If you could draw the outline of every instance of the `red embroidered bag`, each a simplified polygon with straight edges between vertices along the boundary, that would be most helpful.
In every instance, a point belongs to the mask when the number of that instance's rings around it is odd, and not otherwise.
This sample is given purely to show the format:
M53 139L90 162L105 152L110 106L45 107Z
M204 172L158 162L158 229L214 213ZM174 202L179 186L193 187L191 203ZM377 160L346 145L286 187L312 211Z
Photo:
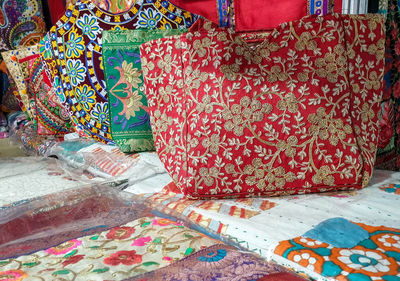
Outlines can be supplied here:
M282 24L263 39L262 43L246 41L242 35L225 30L212 28L210 24L205 24L202 30L190 32L183 35L155 40L141 45L142 65L156 148L167 169L182 192L193 198L220 197L268 196L340 190L365 187L371 177L376 150L378 131L378 113L382 90L384 59L384 35L382 18L377 15L344 15L335 14L322 17L309 16L297 21Z

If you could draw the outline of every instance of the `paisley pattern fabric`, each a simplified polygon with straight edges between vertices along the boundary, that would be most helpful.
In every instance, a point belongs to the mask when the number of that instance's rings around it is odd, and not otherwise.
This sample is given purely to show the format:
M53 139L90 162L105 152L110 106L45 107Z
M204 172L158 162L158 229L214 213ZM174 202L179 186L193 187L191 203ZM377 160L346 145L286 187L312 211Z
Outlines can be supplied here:
M352 229L358 228L365 236L344 229L337 233L331 224L329 229L320 226L322 223L316 227L320 236L318 240L310 238L305 235L288 240L280 242L273 252L277 255L281 256L301 266L308 272L314 272L331 279L340 280L355 280L372 281L396 280L400 278L399 268L400 260L400 229L389 228L382 226L372 226L360 223L355 223L347 222L353 225ZM325 241L331 238L339 239L343 237L346 241L349 238L354 238L356 242L350 247L340 247L340 242L336 241L339 245L333 245Z
M258 45L247 42L238 34L223 30L216 30L206 23L202 31L152 41L141 45L142 66L156 148L166 168L182 192L194 198L207 197L278 195L358 188L365 186L370 178L375 158L378 129L378 114L381 96L384 61L384 38L382 17L376 15L354 16L333 14L324 17L310 16L298 21L283 24L271 33Z
M43 62L41 60L39 56L33 63L30 69L29 91L34 98L36 116L37 130L38 135L61 135L72 132L70 120L68 112L63 107L60 103L57 97L55 90L52 86L47 74L44 70Z
M125 281L164 281L187 280L219 281L226 280L256 280L274 273L282 272L283 268L256 257L250 253L242 252L233 247L225 245L215 245L191 255L166 267L147 273L143 275L131 278Z
M45 25L43 19L42 5L40 0L20 1L22 0L2 0L0 3L0 51L4 51L14 49L20 46L31 46L37 44L45 32Z
M154 150L154 145L147 105L147 100L143 92L143 78L141 72L139 45L153 39L161 38L167 36L181 34L182 30L171 30L139 30L107 31L103 31L103 58L109 108L111 134L112 138L122 152L133 152ZM87 98L84 105L88 108L94 101L95 92L85 94Z
M104 77L102 55L102 30L134 29L143 28L176 29L189 27L198 17L173 6L167 1L151 0L153 1L136 1L127 12L115 14L103 10L90 1L79 1L68 9L65 14L50 31L40 44L41 55L47 63L54 88L62 93L68 108L71 118L76 130L82 135L88 136L105 143L113 143L110 132L109 105ZM87 103L88 95L93 99L94 103Z
M70 278L76 280L91 280L95 279L108 280L121 280L166 266L173 262L178 260L203 248L218 244L216 240L209 238L176 222L158 217L144 217L120 226L92 235L70 240L53 247L28 255L0 261L0 276L19 274L24 277L37 278L51 281L54 277L63 278Z

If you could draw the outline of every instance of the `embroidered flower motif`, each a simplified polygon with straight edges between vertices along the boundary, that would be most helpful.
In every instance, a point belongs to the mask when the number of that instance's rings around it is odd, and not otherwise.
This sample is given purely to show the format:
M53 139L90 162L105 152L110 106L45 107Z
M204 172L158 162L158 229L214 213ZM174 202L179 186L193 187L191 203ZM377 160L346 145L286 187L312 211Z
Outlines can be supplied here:
M121 251L111 254L110 257L105 258L104 261L105 264L116 266L120 264L126 265L130 265L137 264L142 262L142 255L137 255L135 250L131 250L133 251Z
M77 86L79 83L83 82L86 75L86 69L84 65L81 61L71 59L67 61L67 72L73 86Z
M58 245L58 246L47 249L46 252L49 254L58 255L62 255L67 253L81 245L83 243L79 240L75 239L68 241Z
M215 179L218 178L219 172L219 170L215 167L211 167L210 169L203 167L199 169L199 173L201 177L201 180L205 182L203 183L207 186L213 186Z
M244 128L250 123L257 122L261 122L263 119L265 114L269 114L272 110L272 105L266 103L262 104L259 100L252 100L247 96L240 99L240 104L233 104L230 110L226 109L222 112L223 118L228 121L224 123L224 128L228 131L232 131L237 136L242 136L244 132Z
M325 108L321 107L319 109L318 107L316 114L311 114L308 116L308 120L313 124L309 127L309 133L313 135L317 135L320 139L324 140L328 139L329 135L328 129L328 117L326 113Z
M393 258L387 256L382 252L375 250L368 249L360 246L357 246L351 249L347 249L333 248L332 253L331 259L337 264L345 271L353 274L357 273L366 275L367 276L373 276L396 275L398 266L396 262Z
M282 71L281 67L277 65L275 65L271 67L271 71L268 74L267 78L268 82L273 83L277 82L278 80L281 81L286 81L289 77L287 73Z
M83 17L83 18L78 19L77 24L77 26L81 29L83 34L89 37L90 39L95 40L97 35L101 33L101 30L98 23L96 18L92 16L85 14Z
M295 44L295 48L300 51L302 51L306 49L309 50L313 50L317 49L317 44L313 39L312 41L313 37L309 32L302 32L298 40Z
M94 90L86 85L84 85L76 88L76 92L77 98L79 102L83 107L86 111L88 111L95 105L96 101L96 96Z
M77 263L84 258L84 255L75 255L68 258L68 259L63 262L62 263L62 264L64 267L70 264L74 264Z
M202 142L202 144L204 148L208 148L210 149L210 153L214 154L218 154L220 146L220 138L218 134L214 134L210 137L205 137Z
M370 106L366 103L364 103L361 110L361 118L363 122L367 122L375 117L375 113Z
M181 224L177 222L175 222L171 220L162 218L157 218L159 219L155 219L152 221L152 225L165 226L171 225L175 225L180 226Z
M106 102L102 103L97 103L94 108L91 112L91 115L99 121L100 123L107 124L109 123L109 118L108 103Z
M149 236L145 236L147 237L142 237L134 240L134 243L133 241L132 246L145 246L147 243L152 241L152 238Z
M164 57L159 59L157 64L159 68L163 70L167 73L170 73L172 70L172 65L173 63L172 58L170 54L166 54Z
M77 58L82 55L83 52L85 48L83 37L76 33L76 29L74 27L69 34L68 40L66 43L66 57L69 58Z
M284 151L287 157L291 157L292 158L296 155L296 151L297 151L295 147L297 145L298 141L297 137L295 136L291 136L286 140L288 141L278 141L277 145L277 149L280 151Z
M128 120L132 117L134 117L136 116L136 112L139 112L144 105L143 104L141 101L141 100L143 97L144 96L140 95L138 91L134 91L132 95L127 102L126 106L127 110L126 109L125 115Z
M20 281L24 279L28 276L24 271L20 270L10 270L6 271L0 272L0 280L3 281Z
M327 78L328 81L335 84L338 80L339 76L346 76L346 58L342 54L338 54L339 50L335 52L330 52L325 54L324 58L320 58L316 59L315 64L318 68L315 73L322 78Z
M316 174L312 177L312 181L316 184L334 185L334 180L333 173L328 166L325 165L316 171Z
M239 73L240 68L238 64L233 64L229 65L223 65L220 67L220 71L224 74L227 79L231 81L235 81L236 80Z
M283 167L269 168L263 164L261 158L255 158L250 165L246 165L244 169L245 174L249 175L245 180L247 184L251 186L255 185L261 190L267 190L271 189L282 188L287 182L291 182L295 180L295 175L291 172L286 172Z
M280 101L278 101L277 106L278 109L283 111L287 110L292 113L297 113L299 109L298 104L298 102L294 94L290 92L283 97L282 97Z
M139 12L138 19L137 23L134 25L139 28L147 28L152 29L156 28L159 21L161 20L162 16L161 14L156 11L152 9L147 9L147 11L143 11Z
M122 240L128 238L135 232L135 228L131 227L116 227L112 229L106 234L106 238L112 240L116 239L118 240Z
M129 63L128 65L127 61L123 61L122 66L122 75L121 75L124 82L127 82L131 84L133 88L138 88L140 83L142 83L142 80L140 79L141 75L137 68L133 68L133 63Z
M45 60L50 59L53 57L52 52L52 46L49 40L47 35L40 41L39 46L39 51L41 55Z
M331 144L336 146L340 139L340 141L344 141L347 135L352 133L352 129L350 125L348 124L344 125L342 120L340 119L335 119L330 122L328 129L331 135L330 134L329 140Z

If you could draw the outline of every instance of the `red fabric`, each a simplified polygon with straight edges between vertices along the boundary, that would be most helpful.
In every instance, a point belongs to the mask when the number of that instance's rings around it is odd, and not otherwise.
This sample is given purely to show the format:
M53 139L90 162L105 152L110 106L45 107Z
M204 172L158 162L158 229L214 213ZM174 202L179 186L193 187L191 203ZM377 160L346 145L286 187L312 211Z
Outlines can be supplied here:
M188 11L201 16L217 24L218 24L217 4L217 0L200 0L202 1L196 0L171 0L170 2L184 10Z
M234 0L235 18L236 31L266 30L270 30L276 27L283 22L291 21L299 19L307 15L308 0L271 0L267 1L261 0L254 0L250 1L246 0Z
M367 184L371 176L377 146L379 105L383 87L384 49L384 37L382 16L358 16L333 14L323 17L310 16L297 21L282 25L265 37L264 41L257 45L250 44L242 39L241 35L209 28L210 24L206 23L202 31L151 41L141 46L142 66L151 117L151 121L157 152L177 186L190 198L264 196L270 196L361 188Z
M52 23L54 24L64 15L65 11L63 0L49 0L48 3L51 16Z

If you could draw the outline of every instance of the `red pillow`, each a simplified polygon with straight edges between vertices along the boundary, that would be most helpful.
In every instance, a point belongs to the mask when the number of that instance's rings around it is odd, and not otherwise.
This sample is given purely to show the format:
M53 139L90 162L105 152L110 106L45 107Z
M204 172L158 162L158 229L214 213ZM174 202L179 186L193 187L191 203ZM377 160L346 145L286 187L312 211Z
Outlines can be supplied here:
M156 148L167 169L182 192L193 198L216 197L270 196L361 188L367 184L371 176L375 156L378 131L378 113L381 96L384 61L384 43L383 20L379 15L364 15L360 16L335 14L322 17L310 16L298 21L282 24L260 42L255 39L246 42L241 35L213 28L206 23L203 30L190 32L183 35L151 41L141 46L143 72Z

